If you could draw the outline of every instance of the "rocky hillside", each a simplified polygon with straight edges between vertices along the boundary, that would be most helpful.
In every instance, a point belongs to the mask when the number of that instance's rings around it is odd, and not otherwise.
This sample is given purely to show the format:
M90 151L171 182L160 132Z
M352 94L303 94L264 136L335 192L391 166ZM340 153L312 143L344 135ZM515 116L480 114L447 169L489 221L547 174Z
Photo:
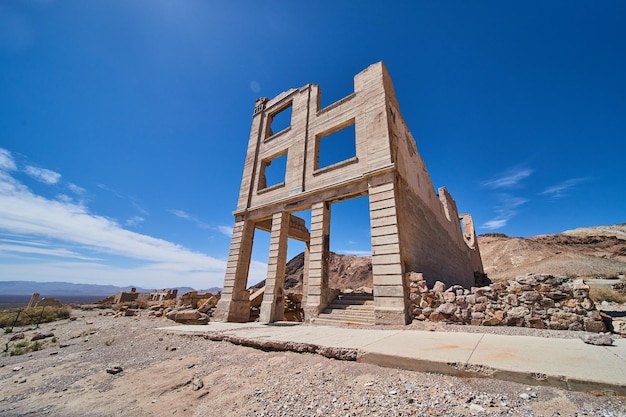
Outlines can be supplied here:
M551 235L541 235L527 238L511 237L500 234L491 234L481 235L478 239L485 271L492 280L499 281L513 278L530 272L583 277L610 277L626 273L626 224L582 228Z
M372 276L371 257L368 256L364 257L342 255L331 252L329 266L329 287L339 289L356 289L360 287L372 287ZM286 266L285 279L285 290L302 291L303 274L304 266L304 253L301 253L288 262ZM254 288L262 288L265 284L265 279L254 286Z
M617 225L583 228L567 231L559 234L543 235L525 238L507 236L503 234L486 234L478 237L485 271L493 281L504 281L529 273L544 273L577 277L611 277L626 273L626 223ZM340 289L366 287L372 287L371 258L343 255L331 253L330 264L330 287ZM304 260L304 254L302 252L287 263L285 289L301 291ZM254 286L259 288L265 285L263 281Z

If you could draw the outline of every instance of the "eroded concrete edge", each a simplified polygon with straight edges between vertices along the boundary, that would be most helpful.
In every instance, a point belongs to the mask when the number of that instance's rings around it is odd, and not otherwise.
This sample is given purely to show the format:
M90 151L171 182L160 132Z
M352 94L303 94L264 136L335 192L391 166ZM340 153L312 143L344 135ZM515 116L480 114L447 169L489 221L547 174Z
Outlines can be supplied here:
M571 391L590 392L602 395L615 395L626 396L626 385L608 383L570 378L560 375L549 375L541 373L502 370L483 365L454 362L433 361L422 359L367 352L354 348L329 347L310 343L295 342L243 337L229 334L228 331L204 333L174 331L175 333L198 337L213 341L223 341L242 346L250 347L266 351L286 351L298 353L310 353L333 359L363 363L389 368L409 370L419 372L430 372L460 377L477 378L489 378L511 382L540 386L548 386Z
M592 392L597 394L626 396L626 385L617 384L571 378L561 375L549 375L541 373L503 370L490 367L486 365L482 365L453 362L441 362L368 352L357 355L357 362L370 364L385 367L423 372L430 372L462 377L483 378L488 378L530 385L554 387L571 391Z

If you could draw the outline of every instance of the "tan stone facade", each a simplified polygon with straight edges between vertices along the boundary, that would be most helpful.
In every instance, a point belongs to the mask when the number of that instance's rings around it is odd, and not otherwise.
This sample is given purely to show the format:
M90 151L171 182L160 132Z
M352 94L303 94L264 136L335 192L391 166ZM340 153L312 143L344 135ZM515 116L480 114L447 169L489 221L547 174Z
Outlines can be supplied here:
M458 214L455 202L444 187L436 193L413 139L401 115L391 80L384 65L379 61L355 76L354 93L324 108L320 108L320 87L313 84L287 91L271 100L259 99L256 104L240 192L222 296L215 313L217 319L232 321L248 321L250 308L249 294L246 289L254 232L257 228L271 232L266 288L261 306L260 322L272 322L283 319L284 297L284 278L288 237L306 242L303 304L306 320L316 317L324 308L333 294L328 287L328 266L330 219L333 202L368 195L369 199L375 310L375 322L381 324L403 324L409 322L408 272L420 272L431 285L438 279L448 284L474 285L474 273L483 271L471 216ZM337 130L354 125L356 156L326 167L319 167L320 141ZM267 184L266 171L276 159L287 156L284 181L274 184ZM286 128L274 133L271 126L275 115L291 107L291 124ZM291 213L309 209L311 213L310 231L306 229L304 221Z

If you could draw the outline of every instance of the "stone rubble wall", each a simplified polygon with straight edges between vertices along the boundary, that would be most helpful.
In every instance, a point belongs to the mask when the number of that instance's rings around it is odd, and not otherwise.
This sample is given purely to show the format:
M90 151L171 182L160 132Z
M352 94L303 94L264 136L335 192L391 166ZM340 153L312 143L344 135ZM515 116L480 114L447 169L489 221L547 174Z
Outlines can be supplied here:
M454 285L448 288L438 280L430 290L422 274L412 272L408 274L410 306L413 320L489 326L512 326L562 330L583 330L591 332L603 332L607 330L594 302L589 298L589 287L580 280L574 281L567 277L558 277L542 274L529 274L504 283L493 283L488 286L467 289L459 285Z

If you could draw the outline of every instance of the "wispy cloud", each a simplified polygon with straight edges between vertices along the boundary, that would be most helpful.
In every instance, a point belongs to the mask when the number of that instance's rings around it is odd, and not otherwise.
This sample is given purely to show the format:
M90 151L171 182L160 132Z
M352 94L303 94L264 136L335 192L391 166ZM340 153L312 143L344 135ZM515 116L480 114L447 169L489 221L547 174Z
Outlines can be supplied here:
M127 230L108 218L89 212L87 207L67 201L52 200L36 194L10 174L12 167L10 153L3 152L0 174L0 231L6 236L14 236L11 240L59 242L58 245L40 247L38 251L32 245L15 243L2 245L2 266L3 276L11 276L17 279L29 279L25 274L44 280L50 280L56 273L66 281L74 277L75 281L90 282L106 277L107 281L123 279L127 282L139 276L152 277L151 282L170 280L168 285L177 282L188 282L192 279L202 280L202 286L220 285L227 262L188 249L172 242ZM80 262L24 262L15 257L7 259L11 254L44 255L50 257L92 259L95 252L100 257L106 254L132 260L135 266L126 268L124 276L115 276L121 268L104 263ZM70 245L72 250L65 249ZM127 275L134 272L138 275Z
M57 258L70 258L86 260L99 260L96 258L84 256L76 252L63 248L40 247L39 245L33 246L20 241L20 244L0 244L0 254L14 253L21 254L32 254L49 256Z
M512 168L496 176L489 180L482 183L482 186L493 189L502 189L511 188L515 187L519 185L521 181L530 176L533 172L533 170L526 168Z
M144 218L140 216L134 216L126 220L125 224L132 227L136 226L145 221L145 218Z
M150 213L140 205L135 197L129 195L125 195L110 187L104 184L97 184L98 188L113 193L117 197L123 200L129 201L136 210L145 215Z
M13 158L9 151L2 148L0 148L0 169L2 169L8 171L13 171L17 169L17 167Z
M67 188L75 194L80 196L81 195L85 194L85 189L72 183L68 183L67 186Z
M233 228L232 226L228 226L220 225L222 226L217 226L218 231L225 235L226 236L231 237L233 232Z
M61 178L61 174L51 170L43 168L34 167L29 165L25 167L25 173L37 180L43 183L51 185L57 184Z
M174 209L170 209L169 212L180 218L181 218L196 224L199 227L203 229L210 229L210 226L197 218L193 216L182 210Z
M498 196L500 203L496 208L495 211L497 215L492 219L484 223L480 228L490 230L499 229L507 225L510 220L517 215L519 207L528 202L528 200L524 198L504 194Z
M589 178L572 178L550 187L549 187L540 193L542 195L546 195L550 197L555 199L565 197L570 190L577 185L584 182L589 180Z

